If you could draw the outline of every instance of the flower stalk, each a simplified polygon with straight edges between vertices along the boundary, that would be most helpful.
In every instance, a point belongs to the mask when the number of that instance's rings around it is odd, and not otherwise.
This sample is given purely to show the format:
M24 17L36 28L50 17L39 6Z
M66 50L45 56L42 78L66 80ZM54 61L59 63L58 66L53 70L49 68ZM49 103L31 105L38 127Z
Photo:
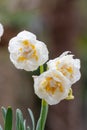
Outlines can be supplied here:
M47 117L48 111L48 103L43 99L42 98L41 109L40 116L38 122L37 123L36 130L44 130ZM40 74L44 72L44 66L42 66L44 65L40 66Z
M41 110L39 120L38 119L36 130L44 130L47 117L48 111L48 103L44 100L42 98Z

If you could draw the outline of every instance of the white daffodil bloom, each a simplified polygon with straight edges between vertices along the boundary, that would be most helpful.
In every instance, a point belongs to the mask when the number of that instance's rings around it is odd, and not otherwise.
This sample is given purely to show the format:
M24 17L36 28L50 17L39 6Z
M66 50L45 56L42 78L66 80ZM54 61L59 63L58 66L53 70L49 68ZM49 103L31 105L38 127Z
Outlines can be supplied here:
M80 71L80 60L78 59L74 59L72 54L68 54L71 52L67 51L65 52L57 58L54 59L49 61L48 63L47 61L48 69L56 69L61 72L64 76L70 80L72 84L79 80L81 76Z
M68 97L68 94L71 86L71 82L60 72L56 70L52 69L49 70L43 73L39 76L33 76L34 80L34 88L36 95L40 98L45 100L48 104L53 105L58 103L62 100Z
M37 40L35 35L32 33L27 31L23 31L21 32L17 35L17 36L13 38L9 41L9 45L8 49L10 53L10 58L13 63L14 64L16 68L21 69L23 69L27 71L32 71L36 70L39 66L45 63L48 59L48 50L46 46L43 42Z
M3 25L0 23L0 39L2 35L3 35L4 31Z

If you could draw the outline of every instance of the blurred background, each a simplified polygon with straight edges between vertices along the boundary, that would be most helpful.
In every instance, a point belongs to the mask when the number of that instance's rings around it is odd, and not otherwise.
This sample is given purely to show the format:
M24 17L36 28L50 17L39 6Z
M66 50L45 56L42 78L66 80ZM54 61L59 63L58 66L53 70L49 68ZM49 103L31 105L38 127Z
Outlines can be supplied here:
M23 112L24 116L27 120L27 123L31 123L30 118L27 111L27 108L31 108L34 113L36 121L38 119L40 110L40 101L34 93L33 84L32 74L39 74L38 70L34 72L27 72L23 70L17 70L14 66L9 59L8 44L9 40L23 30L27 30L32 32L36 34L39 40L43 41L47 44L50 54L50 59L54 58L58 56L63 52L68 50L72 52L76 57L81 59L81 70L82 76L80 81L73 85L73 91L75 99L71 101L67 101L65 100L56 105L49 107L49 111L46 125L45 130L87 130L87 1L85 0L43 0L6 0L0 0L0 21L4 27L4 34L1 39L0 46L0 108L2 106L6 107L10 105L13 109L14 113L14 122L15 120L15 112L16 108L20 108ZM1 110L0 113L0 121L3 125Z

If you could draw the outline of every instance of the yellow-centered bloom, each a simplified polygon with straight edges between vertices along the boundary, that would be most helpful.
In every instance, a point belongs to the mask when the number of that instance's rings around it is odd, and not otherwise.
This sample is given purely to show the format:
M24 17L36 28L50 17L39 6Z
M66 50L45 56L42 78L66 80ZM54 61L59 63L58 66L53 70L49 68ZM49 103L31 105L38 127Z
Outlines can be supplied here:
M72 84L79 80L81 76L80 71L80 60L78 59L74 59L72 54L68 54L71 52L67 51L65 52L57 58L54 59L49 61L47 64L48 65L48 69L55 69L61 72L67 79L71 81Z
M43 42L37 40L35 35L34 34L27 31L23 31L19 33L16 37L12 38L9 42L9 47L8 47L10 54L10 58L13 63L14 64L16 68L21 69L23 69L27 71L32 71L36 70L39 66L45 63L48 59L48 50L46 46Z
M62 73L56 70L51 69L43 73L39 76L33 76L34 80L34 87L36 95L40 97L38 98L44 99L48 104L53 105L58 103L62 100L68 97L69 90L71 86L71 82L64 76L63 77Z

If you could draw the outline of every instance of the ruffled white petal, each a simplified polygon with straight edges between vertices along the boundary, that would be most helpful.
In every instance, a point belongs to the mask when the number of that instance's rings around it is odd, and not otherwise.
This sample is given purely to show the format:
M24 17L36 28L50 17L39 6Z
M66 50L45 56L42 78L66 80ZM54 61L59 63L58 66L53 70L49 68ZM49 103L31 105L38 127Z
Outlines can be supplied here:
M46 43L41 42L37 40L36 41L36 36L33 34L27 31L23 31L21 32L15 37L10 40L9 43L8 49L10 53L10 58L12 62L15 66L15 67L19 69L23 69L27 71L32 71L36 70L39 66L45 63L48 59L48 50L46 45L44 44Z
M72 84L79 80L81 76L80 71L80 60L78 59L74 59L72 54L68 54L71 52L67 51L65 52L61 55L58 57L54 59L49 61L48 63L47 61L48 68L51 69L53 68L56 69L61 72L64 76L70 80Z
M21 32L17 35L18 38L22 40L29 39L30 40L31 39L35 39L36 41L36 35L28 31L25 30Z
M71 86L71 84L69 80L65 77L62 75L62 73L56 70L50 69L52 70L49 70L43 73L39 76L33 76L34 80L34 89L37 96L42 99L46 100L47 103L51 105L57 104L58 103L62 100L66 98L68 95L69 90ZM53 86L49 86L51 87L48 86L50 85L46 86L48 84L44 83L48 78L52 78L51 85L53 85ZM55 83L61 83L62 85L62 92L59 88L57 88L61 86L54 86ZM52 87L57 87L55 88L57 89L54 88L52 91ZM47 87L49 88L46 88Z
M49 54L46 44L42 42L37 40L36 47L38 53L39 59L39 61L38 61L40 65L44 64L48 59L49 58L48 55Z

